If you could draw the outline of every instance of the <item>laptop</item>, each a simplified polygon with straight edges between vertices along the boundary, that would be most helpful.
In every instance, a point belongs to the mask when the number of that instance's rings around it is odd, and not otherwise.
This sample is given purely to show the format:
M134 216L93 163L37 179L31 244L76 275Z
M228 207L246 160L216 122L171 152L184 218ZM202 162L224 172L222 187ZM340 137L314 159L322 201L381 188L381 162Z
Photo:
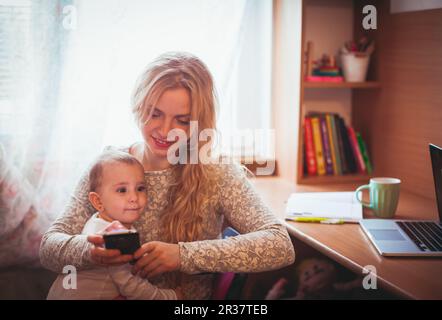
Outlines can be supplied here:
M431 144L429 146L434 180L439 217L439 221L415 220L399 220L377 219L366 219L360 221L360 225L365 233L373 244L378 252L383 256L438 256L442 257L442 148Z

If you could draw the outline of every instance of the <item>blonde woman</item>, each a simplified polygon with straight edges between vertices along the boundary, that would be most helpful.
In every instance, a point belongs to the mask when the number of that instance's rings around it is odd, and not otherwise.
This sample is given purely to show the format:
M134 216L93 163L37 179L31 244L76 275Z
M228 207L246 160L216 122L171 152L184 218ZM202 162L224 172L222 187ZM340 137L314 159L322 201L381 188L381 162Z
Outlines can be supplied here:
M125 150L136 157L144 166L148 197L148 204L145 212L134 226L138 230L143 245L134 255L137 260L132 272L148 279L159 288L175 288L179 283L186 299L207 299L211 297L213 273L222 272L258 272L281 268L294 262L294 250L286 229L265 206L239 165L230 164L205 164L201 161L172 164L167 154L176 140L167 136L172 130L184 132L188 138L198 134L205 129L215 129L215 97L212 76L203 62L193 55L185 53L166 53L151 63L141 76L133 94L132 109L136 122L144 138L143 142L134 144ZM40 250L41 261L44 266L61 274L64 265L72 265L81 270L96 265L112 266L132 261L132 256L120 255L119 251L104 249L102 237L79 235L85 223L94 212L88 201L88 178L86 174L81 180L63 215L57 219L43 237ZM224 224L230 225L242 234L234 238L220 239ZM186 149L188 161L193 148L200 150L204 143L200 142ZM198 128L191 133L190 121L196 121Z

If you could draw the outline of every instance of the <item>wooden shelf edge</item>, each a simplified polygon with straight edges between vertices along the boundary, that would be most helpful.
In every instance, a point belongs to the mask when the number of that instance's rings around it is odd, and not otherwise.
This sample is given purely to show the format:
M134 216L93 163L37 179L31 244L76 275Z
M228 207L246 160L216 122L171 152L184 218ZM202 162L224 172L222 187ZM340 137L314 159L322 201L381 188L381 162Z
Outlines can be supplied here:
M349 175L333 176L303 176L298 178L297 184L305 185L320 184L334 184L341 183L360 182L364 182L368 183L369 179L373 176L368 175L354 174Z
M380 82L375 81L359 82L342 82L338 83L322 82L313 82L303 81L303 84L304 88L348 88L363 89L367 89L380 88Z

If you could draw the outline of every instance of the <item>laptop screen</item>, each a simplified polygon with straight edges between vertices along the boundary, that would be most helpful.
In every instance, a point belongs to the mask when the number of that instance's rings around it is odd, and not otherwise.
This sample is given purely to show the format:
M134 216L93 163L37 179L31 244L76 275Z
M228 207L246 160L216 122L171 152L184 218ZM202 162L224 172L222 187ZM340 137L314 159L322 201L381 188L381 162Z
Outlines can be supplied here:
M442 148L432 144L429 145L432 164L432 167L434 179L437 203L439 215L439 221L442 221Z

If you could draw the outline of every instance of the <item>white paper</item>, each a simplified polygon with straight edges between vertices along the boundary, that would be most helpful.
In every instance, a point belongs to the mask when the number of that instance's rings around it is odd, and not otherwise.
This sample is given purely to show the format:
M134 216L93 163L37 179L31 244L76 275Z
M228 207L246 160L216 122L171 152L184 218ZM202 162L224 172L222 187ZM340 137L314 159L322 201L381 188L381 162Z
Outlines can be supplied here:
M287 203L286 214L291 217L319 217L341 219L355 221L361 220L363 217L362 205L356 200L354 192L315 192L311 193L295 193L290 196Z

